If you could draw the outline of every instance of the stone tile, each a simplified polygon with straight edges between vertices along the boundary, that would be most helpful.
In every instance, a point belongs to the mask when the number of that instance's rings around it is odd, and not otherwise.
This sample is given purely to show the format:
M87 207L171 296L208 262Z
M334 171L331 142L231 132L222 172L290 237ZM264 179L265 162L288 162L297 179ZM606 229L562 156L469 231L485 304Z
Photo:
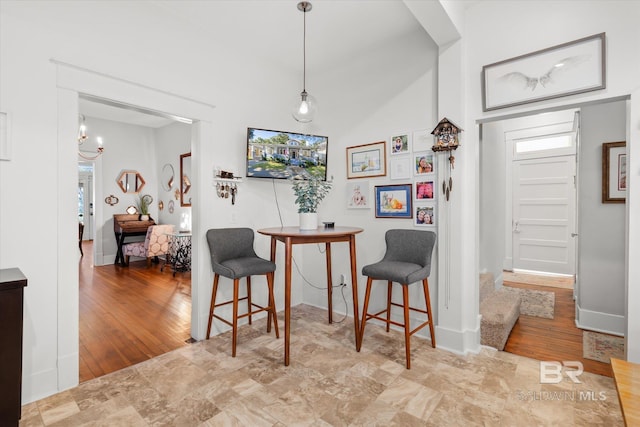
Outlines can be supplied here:
M384 402L401 411L423 420L427 420L432 412L436 407L442 397L442 393L426 387L418 383L402 378L398 378L395 382L388 386L380 395L377 400Z
M428 420L428 425L434 425L438 426L447 425L461 425L496 426L500 425L500 413L483 408L465 399L459 399L454 395L444 395L438 406L433 412ZM533 425L521 419L521 422L513 425Z
M33 402L22 406L21 411L21 418L19 424L22 427L40 427L45 425L40 414L37 402Z
M389 404L378 399L369 404L350 424L352 426L387 426L391 425L392 421L398 412L398 410Z
M134 425L145 425L144 421L135 409L122 397L117 397L98 404L86 410L78 412L70 416L53 423L47 423L47 425L56 427L79 426L93 424L97 424L106 426L111 425L129 425L122 420L130 419ZM108 423L107 420L112 420L112 423Z
M534 425L586 425L623 426L623 420L612 378L583 373L577 385L567 378L556 384L541 384L539 361L487 348L481 348L479 353L463 356L432 348L429 341L418 336L412 337L412 370L405 369L404 335L395 329L389 332L373 322L367 325L362 351L355 352L352 318L340 323L328 324L326 310L302 305L292 308L291 365L283 365L284 339L266 333L265 318L256 318L253 324L240 326L237 358L231 357L231 336L228 332L82 384L77 387L23 407L21 426L80 426L85 425L126 426L149 425L210 426L402 426L496 425L507 426Z
M80 413L80 409L77 404L70 391L66 391L46 398L38 402L38 408L43 421L45 425L50 425L56 422Z
M239 421L240 425L257 427L268 426L272 426L279 421L262 408L256 407L252 405L248 405L240 399L225 409L226 412L231 415Z

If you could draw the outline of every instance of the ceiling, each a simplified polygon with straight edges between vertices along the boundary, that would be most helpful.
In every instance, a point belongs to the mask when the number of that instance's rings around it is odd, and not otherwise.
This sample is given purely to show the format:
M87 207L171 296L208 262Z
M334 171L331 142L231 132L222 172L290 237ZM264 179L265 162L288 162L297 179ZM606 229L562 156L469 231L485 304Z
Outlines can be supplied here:
M297 8L297 0L253 0L179 1L154 0L133 5L134 9L144 7L144 11L150 22L172 22L173 28L166 31L187 31L205 44L209 42L222 52L252 52L255 60L277 61L279 66L296 72L302 68L302 46L303 14ZM317 73L337 67L341 67L395 39L399 39L416 32L427 33L403 1L323 0L313 0L313 10L306 14L307 66ZM169 124L172 120L149 112L96 102L92 99L80 99L80 112L86 116L156 128ZM235 40L232 45L220 39L220 34L227 34Z

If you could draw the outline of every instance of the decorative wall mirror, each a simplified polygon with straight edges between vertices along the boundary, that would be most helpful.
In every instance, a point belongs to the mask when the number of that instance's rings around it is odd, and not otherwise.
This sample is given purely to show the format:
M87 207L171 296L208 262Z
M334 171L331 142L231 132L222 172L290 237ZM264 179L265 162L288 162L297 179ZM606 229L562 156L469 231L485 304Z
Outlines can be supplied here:
M167 163L163 167L161 175L161 182L162 188L166 191L171 191L173 185L174 179L174 169L171 164Z
M123 170L116 181L121 189L125 193L132 194L136 194L140 192L144 186L146 182L139 173L139 172L131 170Z
M190 191L191 187L191 175L192 171L191 166L191 152L180 155L180 198L181 206L186 207L191 207L191 195Z

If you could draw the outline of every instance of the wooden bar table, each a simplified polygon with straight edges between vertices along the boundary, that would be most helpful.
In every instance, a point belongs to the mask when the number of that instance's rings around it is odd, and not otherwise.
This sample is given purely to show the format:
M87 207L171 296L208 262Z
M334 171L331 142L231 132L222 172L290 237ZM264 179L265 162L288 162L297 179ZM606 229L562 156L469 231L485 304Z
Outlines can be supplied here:
M623 415L626 426L640 426L640 365L622 360L611 358L611 364L614 375L614 378Z
M276 255L276 245L277 241L283 242L285 246L285 347L285 366L289 366L290 356L291 278L292 258L292 246L296 244L325 243L326 251L326 263L329 298L329 323L332 319L331 290L332 286L331 271L331 243L338 242L349 242L353 305L354 326L356 350L360 352L359 319L357 285L356 254L355 235L362 232L362 228L350 227L318 228L314 230L301 230L296 226L259 229L258 233L271 237L271 261L275 263Z

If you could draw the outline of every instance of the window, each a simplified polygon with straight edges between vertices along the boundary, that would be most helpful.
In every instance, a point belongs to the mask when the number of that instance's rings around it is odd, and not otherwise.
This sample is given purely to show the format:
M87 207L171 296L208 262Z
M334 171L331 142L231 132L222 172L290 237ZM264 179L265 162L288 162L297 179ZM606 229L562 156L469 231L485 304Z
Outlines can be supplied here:
M528 153L538 151L554 150L573 147L573 134L569 133L564 134L550 135L539 137L520 139L514 141L514 145L515 153L518 154Z

